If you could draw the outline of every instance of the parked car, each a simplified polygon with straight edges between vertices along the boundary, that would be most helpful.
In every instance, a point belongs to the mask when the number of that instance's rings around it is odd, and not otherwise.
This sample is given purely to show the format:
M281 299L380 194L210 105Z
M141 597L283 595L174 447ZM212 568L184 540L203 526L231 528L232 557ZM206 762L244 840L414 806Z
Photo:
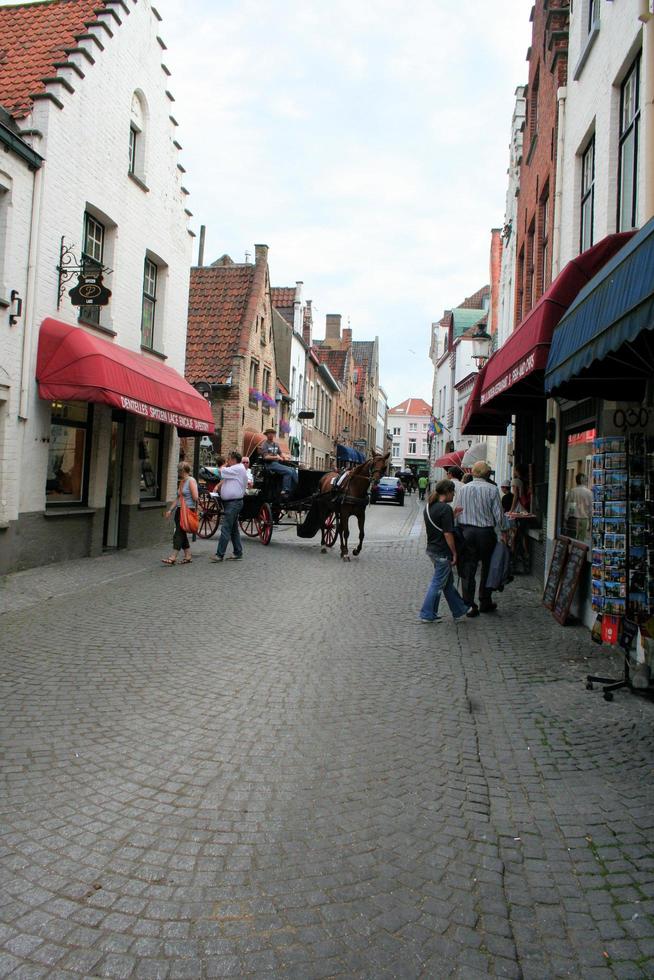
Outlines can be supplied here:
M383 477L371 490L371 503L392 502L404 507L405 488L401 481L398 477Z

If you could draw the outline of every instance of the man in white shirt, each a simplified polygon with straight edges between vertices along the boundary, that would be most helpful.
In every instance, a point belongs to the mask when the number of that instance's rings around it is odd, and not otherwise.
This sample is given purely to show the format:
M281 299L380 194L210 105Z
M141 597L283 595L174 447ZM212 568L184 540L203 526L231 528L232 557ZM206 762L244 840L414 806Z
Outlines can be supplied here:
M223 506L223 510L220 527L221 531L216 554L211 560L215 562L223 562L228 545L231 539L234 554L227 560L242 560L243 552L239 529L238 518L243 505L243 500L247 486L247 471L242 462L241 453L234 451L229 454L226 465L221 468L221 480L217 487Z
M487 481L492 469L485 461L478 461L472 468L473 481L461 486L456 503L461 509L459 516L459 525L462 529L467 554L460 571L463 600L470 608L469 617L492 612L497 608L492 599L492 593L486 586L491 557L497 542L497 532L503 534L508 528L508 523L502 508L498 486ZM481 575L479 587L479 605L475 604L476 571L481 561Z
M586 477L584 473L578 473L575 478L576 486L568 492L566 500L566 523L575 537L582 541L590 541L590 534L593 498L592 491L586 486Z

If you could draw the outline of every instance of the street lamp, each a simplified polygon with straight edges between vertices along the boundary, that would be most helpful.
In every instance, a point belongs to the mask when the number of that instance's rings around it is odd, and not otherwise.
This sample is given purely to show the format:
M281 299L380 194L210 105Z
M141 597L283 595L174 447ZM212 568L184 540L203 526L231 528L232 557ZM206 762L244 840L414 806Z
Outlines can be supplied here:
M475 360L478 370L481 370L484 365L489 358L492 339L491 335L486 331L483 322L480 322L475 333L472 336L472 346L473 350L472 355L473 360Z

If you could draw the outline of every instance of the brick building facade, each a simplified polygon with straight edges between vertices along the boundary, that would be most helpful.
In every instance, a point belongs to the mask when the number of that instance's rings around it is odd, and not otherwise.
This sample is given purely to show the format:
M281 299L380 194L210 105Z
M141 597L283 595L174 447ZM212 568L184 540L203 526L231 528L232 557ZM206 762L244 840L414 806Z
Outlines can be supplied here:
M267 245L255 245L255 263L236 263L226 254L209 266L195 267L191 270L188 322L186 376L192 384L204 383L209 386L217 436L216 446L223 454L232 449L242 450L244 432L248 430L263 431L268 425L277 429L277 378Z
M563 112L564 95L561 91L567 82L568 0L537 0L532 11L532 42L528 52L529 78L526 90L526 113L523 143L523 154L520 169L516 235L516 295L514 317L516 326L535 304L552 280L552 261L555 233L555 218L556 166L559 131L559 111Z

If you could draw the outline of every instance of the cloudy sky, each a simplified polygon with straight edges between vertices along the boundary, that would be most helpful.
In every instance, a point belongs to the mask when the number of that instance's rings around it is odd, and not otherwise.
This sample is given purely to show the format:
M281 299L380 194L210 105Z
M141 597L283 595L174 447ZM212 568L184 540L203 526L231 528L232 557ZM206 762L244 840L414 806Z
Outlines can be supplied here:
M207 225L206 262L226 252L240 262L255 243L268 243L272 285L290 285L301 279L316 311L316 336L323 336L325 313L340 313L351 323L355 339L381 338L381 380L393 405L411 395L430 399L432 371L427 355L431 322L488 281L490 229L503 221L511 118L516 86L526 82L530 0L329 0L154 0L160 12L181 143L195 226Z

